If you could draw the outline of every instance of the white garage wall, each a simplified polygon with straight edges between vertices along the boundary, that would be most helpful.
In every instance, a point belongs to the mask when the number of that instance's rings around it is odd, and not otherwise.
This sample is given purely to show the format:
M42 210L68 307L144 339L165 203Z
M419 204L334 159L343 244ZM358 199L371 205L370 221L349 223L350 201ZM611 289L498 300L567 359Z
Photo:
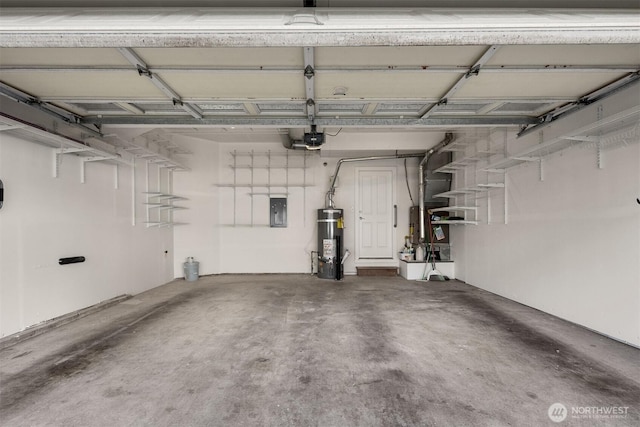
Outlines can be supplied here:
M53 178L53 149L0 133L0 176L5 186L5 205L0 211L0 337L23 330L27 327L123 294L135 294L172 280L172 233L170 229L147 228L143 223L146 219L146 210L141 192L146 190L145 168L141 163L136 174L137 186L137 226L132 226L132 168L125 165L119 168L119 188L115 190L115 166L94 162L86 166L86 184L80 183L80 159L71 155L63 156L59 178ZM87 262L62 266L58 265L58 258L84 255ZM158 176L157 170L152 165L151 176ZM167 186L167 177L165 172L161 178Z
M603 169L598 169L595 148L573 148L545 159L544 181L540 181L539 169L536 164L512 168L507 175L508 225L499 224L457 227L453 231L457 276L466 282L635 345L640 345L640 205L635 201L640 195L640 144L636 143L603 152ZM637 87L585 110L544 129L545 139L597 120L597 107L602 106L604 116L638 104L640 96ZM534 134L516 143L521 146L538 143L539 134Z
M219 164L219 150L218 143L188 137L175 135L174 139L180 146L195 154L184 157L184 163L191 171L174 173L174 194L189 199L175 204L186 207L186 210L177 210L174 214L174 221L185 224L174 226L175 257L174 272L175 277L184 277L183 264L187 257L192 257L199 262L199 273L203 275L220 273L220 264L219 189L214 185L218 182Z
M250 197L250 188L236 188L235 195L235 225L234 227L234 188L220 188L220 267L222 273L310 273L310 252L315 249L315 212L322 197L319 155L311 153L307 158L306 184L313 185L307 188L293 187L305 183L302 169L293 168L289 169L289 182L292 186L287 197L287 228L269 228L269 197L261 195ZM234 161L229 153L234 151L247 153L253 150L255 154L254 160L255 164L265 164L266 160L264 153L270 150L272 155L271 185L277 185L286 182L286 170L277 165L284 165L286 150L281 143L220 144L219 183L233 183L233 170L229 167ZM256 185L265 185L269 180L266 169L255 169L253 178ZM304 165L301 152L290 152L289 166L300 167ZM245 169L239 169L236 174L238 183L251 183L250 171ZM250 164L249 156L238 158L238 165ZM254 192L266 191L268 189L259 186L254 188ZM272 191L283 192L284 188L273 188ZM251 210L253 210L253 226L248 226L252 220Z
M175 219L189 224L175 227L175 276L182 277L182 264L188 255L200 261L200 274L239 273L309 273L311 269L311 251L317 251L316 210L323 207L330 177L334 172L336 163L340 158L370 156L380 152L389 153L391 148L402 150L423 151L434 145L443 138L444 132L402 134L388 132L374 133L345 133L329 138L321 153L309 153L307 160L306 184L313 184L305 189L290 187L288 198L288 226L284 228L269 228L269 199L265 196L254 196L252 201L247 188L235 188L235 227L234 222L234 192L232 188L217 186L232 183L234 178L231 153L235 150L244 153L254 151L256 165L266 158L260 153L273 152L272 166L281 161L286 150L280 142L248 143L222 143L179 137L181 144L193 153L185 162L192 170L188 173L176 173L174 180L175 193L190 199L185 204L190 209L177 212ZM344 164L340 172L335 201L337 207L345 210L344 246L354 252L355 247L354 184L356 167L382 166L395 168L397 180L394 190L399 215L396 233L396 247L400 248L408 231L408 214L411 204L406 187L403 160ZM417 171L418 159L408 159L409 180L414 198L417 202ZM258 186L268 181L265 169L255 169L254 174L255 191L265 191ZM290 169L288 182L299 185L303 180L300 169ZM283 170L276 167L272 170L271 183L284 182ZM250 171L240 169L237 173L237 182L250 182ZM355 273L356 261L354 256L345 263L345 273ZM290 165L300 166L299 151L290 151ZM238 159L238 164L249 164L249 158ZM396 257L385 265L397 264ZM250 226L252 208L254 226Z

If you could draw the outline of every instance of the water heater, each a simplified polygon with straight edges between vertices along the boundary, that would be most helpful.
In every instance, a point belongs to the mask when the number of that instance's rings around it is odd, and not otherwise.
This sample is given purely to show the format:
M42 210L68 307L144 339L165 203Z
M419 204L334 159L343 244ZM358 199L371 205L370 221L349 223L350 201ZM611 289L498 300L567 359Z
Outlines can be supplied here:
M343 210L334 208L317 209L318 237L318 278L339 280L342 279L342 269L341 258L343 242Z

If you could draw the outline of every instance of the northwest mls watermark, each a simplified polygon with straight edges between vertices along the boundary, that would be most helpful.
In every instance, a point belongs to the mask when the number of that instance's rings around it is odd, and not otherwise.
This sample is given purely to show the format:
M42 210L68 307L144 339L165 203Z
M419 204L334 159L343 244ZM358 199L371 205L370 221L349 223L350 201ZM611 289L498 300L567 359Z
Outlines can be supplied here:
M610 419L622 419L627 418L629 407L627 406L572 406L570 409L561 403L554 403L549 408L547 413L549 417L553 422L560 423L564 421L568 418L575 419L601 420Z

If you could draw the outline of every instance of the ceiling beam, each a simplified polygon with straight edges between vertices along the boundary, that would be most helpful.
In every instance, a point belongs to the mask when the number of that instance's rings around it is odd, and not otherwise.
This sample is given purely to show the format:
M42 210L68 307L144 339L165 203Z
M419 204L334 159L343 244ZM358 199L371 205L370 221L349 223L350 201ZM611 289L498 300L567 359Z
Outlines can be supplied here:
M558 64L554 65L504 65L482 66L483 73L551 73L632 72L636 70L636 66L623 64L615 65L583 65ZM467 74L470 67L462 66L386 66L367 66L315 67L314 71L326 74L335 73L372 73L391 74L414 73L426 74L443 73ZM227 67L205 66L156 66L146 68L150 73L182 73L229 74L298 74L305 71L298 67ZM43 65L0 65L0 73L21 73L36 72L40 73L107 72L117 73L121 72L130 73L132 67L124 66L65 66Z
M82 119L82 123L115 126L217 126L222 127L237 126L260 127L289 127L302 128L310 126L307 118L267 117L207 117L199 119L183 116L110 116L100 117L92 116ZM497 116L483 117L475 116L473 117L442 117L422 119L401 118L328 118L316 117L315 124L321 127L414 127L418 128L429 127L473 126L480 127L523 126L538 123L538 119L524 116Z
M100 8L98 13L91 8L3 8L0 18L0 47L222 47L379 46L581 44L639 43L640 39L640 12L630 9L568 9L561 12L545 9L468 9L388 8L383 15L376 8L330 8L314 9L314 20L296 18L309 13L303 8L244 8L127 8L126 19L107 19L123 15L120 8Z
M147 103L168 103L167 98L135 98L91 97L47 96L39 99L44 102L52 102L85 103L89 104L100 103L110 103L125 102L143 105ZM538 97L516 98L501 97L491 98L460 98L450 101L451 104L485 104L489 102L553 103L558 102L572 102L576 98L565 96L557 97ZM399 104L407 103L429 103L438 102L437 98L368 98L364 100L356 98L323 99L318 102L356 104L371 103ZM243 104L247 102L247 98L197 98L185 97L182 101L193 103L214 104L237 103ZM273 105L297 105L302 109L305 100L297 100L278 98L251 98L250 103Z
M139 75L147 77L154 86L155 86L171 100L172 100L173 104L179 106L190 114L195 118L200 119L203 117L203 113L197 106L183 102L181 96L178 94L156 74L150 71L147 65L137 54L132 48L118 48L117 50L136 68Z

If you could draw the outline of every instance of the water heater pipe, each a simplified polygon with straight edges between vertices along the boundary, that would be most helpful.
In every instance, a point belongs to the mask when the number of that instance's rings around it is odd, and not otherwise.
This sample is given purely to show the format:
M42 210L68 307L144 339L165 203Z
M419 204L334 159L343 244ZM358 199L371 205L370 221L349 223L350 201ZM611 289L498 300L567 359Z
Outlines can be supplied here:
M335 191L335 186L337 178L341 165L345 163L367 161L396 159L407 158L425 157L425 153L412 153L410 154L401 154L381 156L355 157L357 158L344 158L339 160L336 166L332 179L330 187L327 193L326 208L334 208L333 198Z
M425 229L424 225L425 215L425 202L424 197L425 193L424 184L424 169L425 169L429 159L433 154L437 154L441 149L454 140L453 133L446 133L444 139L433 147L427 151L419 165L419 205L420 227L420 239L423 243L425 239Z

